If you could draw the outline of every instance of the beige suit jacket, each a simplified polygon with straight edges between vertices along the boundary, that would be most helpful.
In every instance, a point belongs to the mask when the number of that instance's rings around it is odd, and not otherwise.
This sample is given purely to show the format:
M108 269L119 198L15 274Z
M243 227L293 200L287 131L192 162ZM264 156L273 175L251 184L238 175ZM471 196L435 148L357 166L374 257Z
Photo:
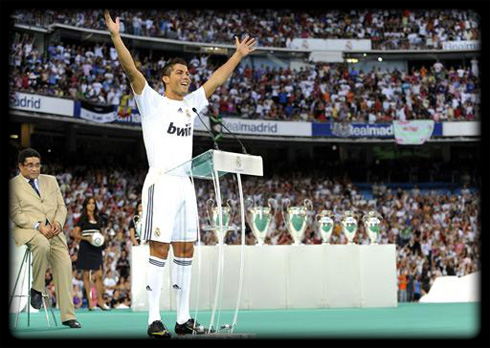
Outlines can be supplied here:
M23 176L20 174L10 180L9 185L10 192L9 209L10 218L14 224L12 232L14 240L17 246L23 245L32 239L35 235L41 233L33 228L37 222L45 223L46 219L53 224L56 220L63 228L67 215L67 211L57 180L54 176L42 174L38 176L38 180L40 196L38 195ZM60 233L61 238L64 239L64 234Z

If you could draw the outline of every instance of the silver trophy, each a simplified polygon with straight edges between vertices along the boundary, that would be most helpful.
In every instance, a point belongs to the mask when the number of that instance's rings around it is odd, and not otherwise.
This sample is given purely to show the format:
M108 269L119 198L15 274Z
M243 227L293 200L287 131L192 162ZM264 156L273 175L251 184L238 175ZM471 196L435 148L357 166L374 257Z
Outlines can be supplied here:
M222 231L218 231L220 226L220 224L218 208L213 199L208 199L207 204L207 212L209 221L213 231L218 234L217 235L219 243L223 243L225 230L227 232L231 219L231 215L232 211L231 204L231 200L226 201L226 206L222 206Z
M323 210L318 214L317 214L315 218L316 220L316 225L318 230L322 237L324 243L329 244L330 237L333 231L335 225L333 212L330 210Z
M367 233L370 240L371 244L378 244L377 241L380 231L380 226L383 218L382 217L380 213L376 211L369 211L368 213L363 216L362 221L365 227Z
M263 245L269 229L271 223L277 212L275 199L271 198L267 201L269 207L255 206L252 199L248 198L246 202L247 209L246 216L248 223L253 233L257 240L259 245Z
M290 206L290 200L284 198L282 208L282 213L284 221L289 232L293 238L296 245L300 244L307 226L307 221L308 217L307 214L308 210L313 210L313 205L310 199L305 199L303 202L303 206ZM284 211L284 205L286 209Z
M346 237L349 243L349 244L353 244L353 240L357 231L358 226L358 222L354 213L355 212L349 211L345 211L341 218L341 222L342 230Z

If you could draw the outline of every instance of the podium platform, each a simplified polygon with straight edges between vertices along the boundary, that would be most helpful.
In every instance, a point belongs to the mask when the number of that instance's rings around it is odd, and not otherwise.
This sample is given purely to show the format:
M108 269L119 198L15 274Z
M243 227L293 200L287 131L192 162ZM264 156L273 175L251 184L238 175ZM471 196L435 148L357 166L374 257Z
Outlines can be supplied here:
M298 309L376 307L397 307L396 249L394 244L378 245L323 245L257 245L244 247L244 267L242 292L238 309ZM201 250L201 274L198 310L210 310L213 306L214 288L216 283L219 257L219 246L198 246ZM222 276L223 285L221 299L221 309L235 309L239 282L240 246L232 245L223 245L225 263ZM147 297L144 285L146 277L146 264L149 250L147 244L132 248L131 268L140 270L132 275L132 311L148 311ZM173 293L170 288L170 267L165 267L165 278L161 301L161 310L175 310L174 305ZM196 309L196 288L192 286L190 310ZM193 268L192 283L196 285L198 265L195 258ZM170 253L169 260L173 257Z

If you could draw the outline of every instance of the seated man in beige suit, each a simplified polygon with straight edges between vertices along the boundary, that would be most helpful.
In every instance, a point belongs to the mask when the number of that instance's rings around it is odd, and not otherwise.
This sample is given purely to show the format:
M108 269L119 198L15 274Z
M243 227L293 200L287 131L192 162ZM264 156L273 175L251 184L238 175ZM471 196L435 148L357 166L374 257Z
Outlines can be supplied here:
M49 262L52 272L63 325L73 328L80 328L81 324L77 321L72 296L72 265L69 255L65 236L62 232L66 217L67 211L57 180L54 176L40 174L41 164L40 154L34 150L29 148L20 152L18 159L20 174L10 180L10 200L9 205L10 217L14 225L12 233L15 243L19 246L25 244L29 245L32 251L32 272L33 278L31 292L31 304L35 309L40 309L42 304L42 293L45 293L45 274Z

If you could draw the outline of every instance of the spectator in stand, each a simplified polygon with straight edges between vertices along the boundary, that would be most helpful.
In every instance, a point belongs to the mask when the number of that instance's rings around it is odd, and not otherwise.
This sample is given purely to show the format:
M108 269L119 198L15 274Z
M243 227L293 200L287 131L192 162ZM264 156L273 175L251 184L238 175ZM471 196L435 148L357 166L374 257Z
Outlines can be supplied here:
M369 72L352 70L348 75L345 64L328 64L320 63L298 70L257 68L237 69L237 74L229 82L229 88L218 94L213 95L208 112L217 112L223 115L270 119L305 120L312 121L389 122L394 119L433 119L437 121L468 120L480 119L479 105L480 101L479 85L476 66L445 69L442 62L437 62L429 70L422 66L420 70L414 67L411 72L373 70ZM37 52L35 45L30 48L29 37L18 38L19 42L14 43L12 49L14 58L11 63L19 67L12 70L11 88L16 90L83 99L96 103L118 105L118 115L123 118L129 116L135 105L128 86L121 77L122 69L102 46L97 46L98 57L88 48L78 47L79 62L69 65L57 58L56 51L70 52L71 48L61 43L54 47L52 57L46 62L31 59L24 52ZM204 81L214 67L204 55L200 60L195 58L191 67L196 69L196 81ZM150 61L147 57L135 63L140 66L145 65L149 80L155 79L150 72L158 69L162 62ZM253 88L245 91L242 86L251 77ZM161 82L152 81L159 89L163 88ZM374 85L374 79L380 80L380 86Z
M259 45L275 47L291 47L293 38L348 39L370 39L374 49L442 49L443 43L448 41L479 40L479 15L471 10L449 9L413 10L353 9L348 11L330 10L310 12L292 11L288 9L278 10L263 10L247 9L239 17L234 11L212 10L184 10L178 9L161 11L155 10L143 10L132 16L127 11L121 10L116 15L123 19L122 23L127 22L128 28L121 31L143 36L155 36L185 41L223 43L228 43L231 38L245 28L259 38ZM102 10L78 10L59 14L54 11L20 10L14 14L15 22L46 28L55 22L80 27L103 30ZM158 24L158 30L154 27Z
M113 272L111 270L107 270L105 278L104 277L105 295L106 295L110 298L114 297L113 296L114 291L116 288L117 283L117 279L113 276Z
M129 225L130 237L132 244L132 245L137 246L140 244L140 237L136 230L136 225L135 227L134 219L132 218ZM138 220L142 215L142 203L138 201L137 206L137 210Z
M416 302L418 302L422 295L422 285L420 279L420 275L416 273L415 278L413 284L413 290L414 296L413 300Z
M116 269L119 275L119 281L123 281L129 277L130 271L130 263L128 259L127 258L127 253L126 249L123 248L121 251L121 255L116 264Z
M73 288L73 302L76 309L80 309L82 307L83 303L83 296L82 291L81 291L79 286L77 285L76 284Z

